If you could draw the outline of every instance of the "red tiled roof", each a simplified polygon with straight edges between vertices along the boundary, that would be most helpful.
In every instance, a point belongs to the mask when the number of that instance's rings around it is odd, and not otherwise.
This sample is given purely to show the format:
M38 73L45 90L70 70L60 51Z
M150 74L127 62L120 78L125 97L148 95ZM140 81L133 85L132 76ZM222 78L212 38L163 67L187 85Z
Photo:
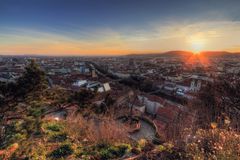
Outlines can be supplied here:
M188 79L183 80L185 81L180 82L176 83L179 85L188 86L188 88L191 84L192 79L188 78Z
M163 122L158 120L154 120L154 123L157 127L158 131L162 131L165 130L166 126L167 126L166 123Z
M148 98L148 100L157 102L163 105L165 104L165 99L162 98L158 96L154 95L142 94L142 96L143 96L147 98Z
M180 111L180 108L179 107L172 104L166 103L164 107L162 107L158 108L157 113L157 115L164 118L169 121L172 121L177 115Z

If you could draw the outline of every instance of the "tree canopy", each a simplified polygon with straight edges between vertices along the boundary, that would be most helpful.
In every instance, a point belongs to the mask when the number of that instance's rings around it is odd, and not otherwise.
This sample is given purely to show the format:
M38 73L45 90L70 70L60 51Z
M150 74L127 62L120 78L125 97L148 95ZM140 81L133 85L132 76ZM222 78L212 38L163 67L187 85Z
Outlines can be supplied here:
M15 98L18 97L23 97L27 94L33 91L41 90L46 87L47 81L46 82L46 77L44 71L40 69L39 65L33 60L30 60L30 62L25 69L25 71L22 76L17 79L15 83L11 82L12 83L1 83L0 86L0 92L3 96L7 97L11 97Z

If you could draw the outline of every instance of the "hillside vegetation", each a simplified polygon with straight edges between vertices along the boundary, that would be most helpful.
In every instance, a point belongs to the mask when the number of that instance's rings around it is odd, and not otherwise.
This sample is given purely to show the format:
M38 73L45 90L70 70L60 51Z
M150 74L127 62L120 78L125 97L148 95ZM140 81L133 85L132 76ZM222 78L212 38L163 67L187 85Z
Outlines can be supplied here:
M138 141L134 141L130 139L126 130L123 126L119 126L119 123L114 119L110 113L101 112L92 107L92 101L95 97L97 93L84 90L77 92L73 92L60 87L48 88L46 77L44 73L34 61L31 61L22 76L14 83L0 85L1 99L1 105L0 155L0 159L6 160L10 159L15 160L75 159L91 159L96 160L119 159L134 159L138 160L159 159L168 160L185 159L207 159L238 160L240 156L240 135L237 129L238 124L236 115L239 108L238 102L236 98L239 98L239 87L237 82L236 85L224 83L226 85L230 85L227 90L218 87L218 90L213 89L217 86L208 86L208 93L203 91L199 96L199 100L190 105L192 112L197 114L194 122L186 127L182 127L179 131L179 136L167 140L157 144L155 144L144 139ZM61 112L65 107L76 109L72 115L62 115L66 118L53 118L52 114ZM183 126L184 116L182 120L176 125ZM229 99L220 99L224 96ZM201 106L201 111L198 107Z

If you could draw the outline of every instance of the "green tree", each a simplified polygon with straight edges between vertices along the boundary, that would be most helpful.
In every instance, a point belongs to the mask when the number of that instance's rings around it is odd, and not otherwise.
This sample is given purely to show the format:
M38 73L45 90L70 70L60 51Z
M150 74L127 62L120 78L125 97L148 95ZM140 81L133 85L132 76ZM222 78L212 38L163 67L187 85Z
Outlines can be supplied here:
M44 71L41 70L37 63L33 60L31 60L29 64L25 69L25 71L23 75L18 79L16 85L17 89L15 93L18 96L27 94L29 92L34 91L41 90L45 88L47 83L46 78Z
M2 106L9 103L14 102L15 102L15 100L20 98L24 98L28 95L35 93L36 93L36 95L42 91L47 85L46 77L44 71L40 69L40 68L37 63L33 60L31 60L29 64L25 69L25 71L22 75L22 76L17 79L16 82L6 83L0 83L0 105Z
M89 103L91 99L93 99L95 97L96 93L90 90L83 89L79 91L74 93L75 94L71 97L71 101L75 101L81 105L83 106Z

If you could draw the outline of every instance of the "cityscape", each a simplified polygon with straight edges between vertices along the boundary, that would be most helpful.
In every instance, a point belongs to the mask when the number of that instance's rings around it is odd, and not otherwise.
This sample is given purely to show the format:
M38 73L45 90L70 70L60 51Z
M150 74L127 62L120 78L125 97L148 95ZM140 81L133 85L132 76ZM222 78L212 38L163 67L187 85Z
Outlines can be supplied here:
M213 0L209 1L163 1L132 1L128 0L118 1L103 0L99 1L92 0L88 1L80 0L41 1L37 0L9 1L1 0L0 5L0 36L0 160L53 160L57 159L82 160L106 160L111 159L126 160L240 160L240 47L240 22L237 18L240 4L238 1ZM169 19L176 21L184 20L182 24L170 23ZM178 13L168 12L175 7ZM161 25L153 22L159 19ZM195 22L195 18L202 22ZM169 17L166 21L164 16Z

